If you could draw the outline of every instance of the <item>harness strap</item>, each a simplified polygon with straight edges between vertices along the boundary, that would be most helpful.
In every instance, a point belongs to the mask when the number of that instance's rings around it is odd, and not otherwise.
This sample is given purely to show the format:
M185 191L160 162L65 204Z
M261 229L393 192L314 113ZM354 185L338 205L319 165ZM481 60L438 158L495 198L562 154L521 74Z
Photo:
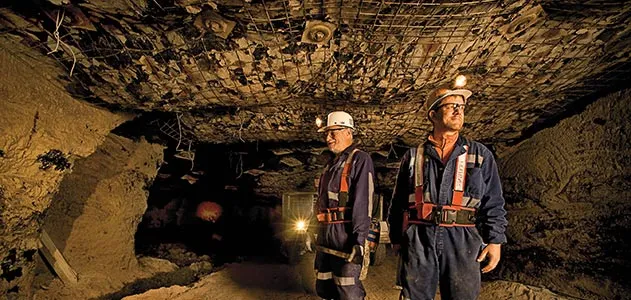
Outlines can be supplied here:
M456 163L456 169L454 173L454 183L452 201L452 205L457 207L462 206L463 197L465 184L466 174L466 168L468 153L468 145L464 145L465 153L458 156Z
M435 225L449 227L457 226L470 227L475 226L476 213L476 209L467 207L446 205L436 205L428 203L423 203L422 206L430 211L426 217L420 218L419 215L419 211L424 211L417 206L411 206L409 212L409 224L416 224Z
M425 156L424 155L424 145L420 143L415 152L414 162L415 166L414 171L415 169L415 187L422 187L423 185L423 165ZM417 170L421 170L420 172Z
M329 224L348 223L352 221L345 218L352 215L350 213L351 207L346 207L348 199L348 194L350 182L349 176L354 154L360 150L358 149L353 149L345 161L340 178L340 186L339 193L328 192L329 199L339 200L339 207L328 208L324 211L316 215L317 219L320 223Z
M347 158L344 164L344 166L342 172L340 186L340 193L347 192L349 191L349 175L353 157L355 153L359 151L358 149L353 149L352 151Z
M434 204L425 192L423 179L425 155L424 154L425 145L420 143L412 157L410 163L414 165L414 180L415 184L414 205L410 206L407 214L404 213L404 230L407 226L407 223L414 224L432 224L442 226L474 226L475 216L476 209L462 206L466 176L466 167L468 155L468 145L464 145L465 153L458 156L456 163L456 169L454 173L454 179L452 199L451 205L438 205ZM465 211L460 214L459 211Z
M351 220L346 220L345 217L347 215L352 215L348 212L352 209L348 207L336 207L334 208L328 208L323 212L316 215L318 222L326 224L330 224L347 223L351 222Z
M424 185L423 175L425 155L424 154L424 145L420 143L416 150L415 160L415 206L421 208L420 214L423 218L427 218L431 212L431 207L427 206L423 206L423 202L430 202L429 198L424 197Z

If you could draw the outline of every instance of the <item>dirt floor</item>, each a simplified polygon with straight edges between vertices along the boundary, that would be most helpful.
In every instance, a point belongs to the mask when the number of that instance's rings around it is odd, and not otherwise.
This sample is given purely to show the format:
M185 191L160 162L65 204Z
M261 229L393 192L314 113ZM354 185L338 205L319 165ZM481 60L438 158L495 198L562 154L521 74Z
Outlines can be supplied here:
M294 266L267 259L249 259L243 262L226 265L223 269L202 278L191 286L173 286L151 290L144 293L123 298L125 300L188 300L207 299L220 300L299 299L304 300L321 299L314 294L315 279L313 269L314 254L306 254L299 264ZM529 299L575 299L556 295L548 290L505 281L484 282L480 299L491 299L495 300L508 299L524 300ZM398 299L399 291L394 285L394 280L396 264L396 257L390 254L382 266L372 266L367 278L363 283L367 292L366 300Z

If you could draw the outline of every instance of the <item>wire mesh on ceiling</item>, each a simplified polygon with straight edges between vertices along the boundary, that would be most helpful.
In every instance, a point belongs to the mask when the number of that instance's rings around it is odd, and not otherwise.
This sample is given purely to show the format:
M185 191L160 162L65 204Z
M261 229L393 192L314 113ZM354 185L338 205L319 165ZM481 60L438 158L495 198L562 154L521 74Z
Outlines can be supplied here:
M73 80L80 94L133 109L194 112L183 119L193 132L207 134L218 141L242 139L319 139L304 118L337 108L351 110L365 128L364 135L377 146L397 138L422 135L428 128L421 106L426 93L437 85L451 80L458 74L466 74L474 94L468 117L471 130L485 132L480 137L500 141L512 140L543 114L552 116L566 109L577 99L619 85L629 72L629 5L614 1L494 1L265 1L158 1L138 2L122 1L94 1L64 6L44 5L35 12L15 4L3 9L4 34L19 35L46 54L56 47L62 51L49 54L74 71ZM241 107L241 115L216 113L212 108Z

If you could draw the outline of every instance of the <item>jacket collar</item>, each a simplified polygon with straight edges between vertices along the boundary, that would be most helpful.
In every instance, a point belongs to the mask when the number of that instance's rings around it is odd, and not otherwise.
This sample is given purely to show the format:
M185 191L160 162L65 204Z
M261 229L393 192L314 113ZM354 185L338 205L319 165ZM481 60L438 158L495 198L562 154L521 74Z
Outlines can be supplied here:
M346 156L355 149L357 148L357 145L354 143L353 143L344 150L342 152L340 156L344 155L345 156Z
M347 158L353 150L357 148L357 144L353 143L345 149L338 155L336 155L331 159L331 163L328 165L335 165L340 164L347 159Z
M454 149L452 152L448 161L454 159L465 152L464 146L470 144L466 138L459 134L459 135L455 143ZM430 155L431 157L440 161L438 154L434 148L434 144L430 141L428 136L424 142L425 154Z

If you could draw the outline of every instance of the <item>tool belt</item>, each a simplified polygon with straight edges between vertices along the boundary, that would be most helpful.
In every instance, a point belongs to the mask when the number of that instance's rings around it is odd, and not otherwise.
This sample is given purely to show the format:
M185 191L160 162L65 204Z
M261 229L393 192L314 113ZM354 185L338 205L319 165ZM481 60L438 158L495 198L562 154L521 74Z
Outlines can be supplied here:
M437 205L429 203L421 203L423 204L410 206L408 213L407 222L410 224L414 224L435 225L447 227L461 226L462 227L471 227L475 226L476 214L476 209L474 208L459 206L441 205Z
M328 208L323 212L316 215L318 222L325 224L329 224L348 223L352 221L346 218L348 215L349 219L352 215L351 212L351 208L347 207L336 207L334 208Z

